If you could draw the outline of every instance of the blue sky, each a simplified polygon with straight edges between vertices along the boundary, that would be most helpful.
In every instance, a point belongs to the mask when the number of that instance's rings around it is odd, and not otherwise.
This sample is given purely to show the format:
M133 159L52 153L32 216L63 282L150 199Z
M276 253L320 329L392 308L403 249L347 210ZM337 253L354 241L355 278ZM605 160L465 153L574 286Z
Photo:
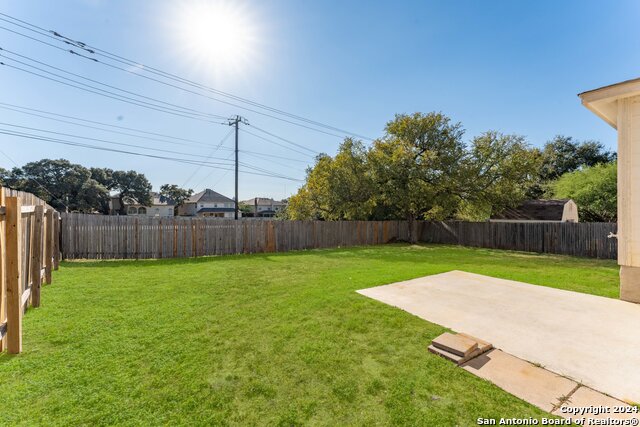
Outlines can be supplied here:
M465 126L467 139L489 129L524 135L532 145L539 146L557 134L598 140L615 150L615 131L579 104L577 93L640 75L640 3L635 1L327 1L305 2L290 0L234 1L215 0L210 3L243 17L238 24L250 28L250 42L238 50L240 57L212 58L201 41L193 47L185 37L193 28L183 12L205 0L165 1L119 0L19 1L0 0L0 11L48 29L53 29L99 48L246 98L366 136L381 137L385 123L397 113L441 111ZM0 102L190 139L209 144L179 146L87 129L0 109L0 122L185 153L204 160L229 132L229 127L176 117L90 94L5 67L0 67ZM87 77L171 103L222 116L243 115L251 125L320 152L334 153L341 139L293 126L264 116L159 85L28 40L0 29L0 47ZM163 183L175 183L199 190L209 187L226 195L233 196L233 172L161 160L118 154L0 135L0 149L18 164L43 158L64 158L85 165L142 171L157 189ZM313 159L241 132L240 149L290 158L296 161L241 154L241 162L290 177L303 178L305 165ZM241 173L240 200L256 196L285 197L296 191L301 182ZM212 156L227 158L234 139L228 138ZM234 44L233 34L221 33L220 40ZM0 166L7 168L15 166L0 154ZM1 21L1 26L28 33ZM130 151L152 152L131 147Z

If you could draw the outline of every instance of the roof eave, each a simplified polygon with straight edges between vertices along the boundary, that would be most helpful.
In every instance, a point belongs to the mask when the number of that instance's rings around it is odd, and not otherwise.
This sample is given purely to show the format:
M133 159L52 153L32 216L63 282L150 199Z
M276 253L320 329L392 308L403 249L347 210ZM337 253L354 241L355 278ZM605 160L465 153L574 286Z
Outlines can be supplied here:
M617 130L617 100L640 95L640 78L635 79L629 80L588 91L578 94L581 99L584 106Z

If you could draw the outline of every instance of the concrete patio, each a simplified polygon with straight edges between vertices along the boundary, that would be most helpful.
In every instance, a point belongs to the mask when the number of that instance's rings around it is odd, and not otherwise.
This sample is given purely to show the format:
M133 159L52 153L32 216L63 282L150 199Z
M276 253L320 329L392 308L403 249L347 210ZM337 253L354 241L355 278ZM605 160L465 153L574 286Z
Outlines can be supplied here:
M640 402L640 305L622 301L458 271L444 273L357 291L363 295L402 309L421 318L457 331L467 333L487 341L503 351L572 379L593 389L627 402Z

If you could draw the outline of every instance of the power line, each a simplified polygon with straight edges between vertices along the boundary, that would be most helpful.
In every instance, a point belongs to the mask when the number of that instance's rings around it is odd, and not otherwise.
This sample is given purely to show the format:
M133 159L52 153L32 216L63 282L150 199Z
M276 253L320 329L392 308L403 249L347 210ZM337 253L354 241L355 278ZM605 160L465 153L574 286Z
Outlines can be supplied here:
M240 150L241 153L252 154L250 155L258 156L264 158L274 158L279 159L296 162L307 164L310 162L306 160L297 159L289 157L282 156L247 150ZM224 146L223 149L225 149Z
M194 160L162 156L156 155L102 147L65 140L47 137L4 129L0 128L0 134L35 140L50 142L65 145L97 150L102 151L119 153L164 160L194 165L202 164L206 167L216 168L222 170L231 170L233 169L219 167L210 162L199 162ZM262 173L258 172L242 171L243 173L255 175L271 177L295 181L302 181L302 180L273 173Z
M174 115L216 124L221 124L221 122L210 120L213 119L224 119L224 116L219 116L211 114L186 111L191 109L184 107L179 107L183 109L167 107L116 93L74 80L29 64L6 56L0 55L5 59L25 66L29 68L48 74L44 75L13 65L0 61L0 65L15 69L43 78L88 92L142 107ZM66 82L47 76L48 75L68 81ZM126 90L115 88L123 92L130 92ZM99 83L108 87L114 87L107 84ZM135 95L144 98L149 98L141 95ZM90 79L79 76L90 81ZM68 73L74 75L73 73Z
M288 144L298 147L316 155L319 154L319 153L304 146L295 142L289 140L277 135L253 125L252 128L264 133L270 136L278 139Z
M216 170L212 170L201 180L195 185L195 189L199 187L201 183L208 179L215 171ZM215 188L216 185L228 174L230 170L225 170L225 171L220 177L220 178L211 186ZM229 160L234 154L233 152L228 155L226 160Z
M20 113L53 121L96 130L139 138L143 140L160 142L182 146L186 145L186 143L182 142L167 141L163 139L143 136L131 133L118 131L109 129L105 129L95 126L88 125L80 123L76 123L71 121L59 119L52 117L48 117L44 115L21 110L5 106L11 104L0 103L0 108L3 109ZM93 123L98 123L103 126L111 126L119 128L123 128L123 127L96 122ZM188 144L198 144L206 147L210 147L209 144L194 142ZM54 114L63 117L72 117L70 116L58 115L54 113L43 112L46 114ZM89 122L94 122L73 117L74 120L81 120ZM41 110L32 110L36 112ZM128 130L132 128L124 128ZM142 131L131 129L140 132Z
M281 110L273 107L231 94L161 70L123 57L70 38L51 30L47 30L43 28L3 13L0 14L12 20L0 18L3 21L19 27L81 49L93 55L97 55L129 66L133 66L140 70L192 87L229 98L259 108L305 123L371 141L374 139L359 134ZM214 100L259 114L312 130L338 137L342 136L324 131L279 117L216 98L208 97ZM89 57L70 50L69 52L98 63L118 69L125 72L182 90L196 93L183 87L178 86L149 77L137 72L100 61L95 58ZM26 25L21 25L12 21L16 21ZM52 44L40 41L45 44L50 45ZM23 34L11 31L18 34ZM61 49L57 46L52 46Z
M119 98L120 95L114 94L109 94L110 92L100 89L96 89L106 93L97 92L93 90L82 87L83 86L91 87L91 86L76 82L82 86L79 86L65 82L40 74L9 64L0 61L0 65L1 65L40 77L52 81L88 92L103 96L109 98L146 108L178 116L210 123L219 124L221 123L196 117L164 110L147 105ZM67 80L72 80L70 79L64 78Z
M61 136L106 143L106 144L130 147L164 153L184 155L192 157L202 157L202 156L195 154L163 149L145 147L137 145L107 140L79 135L70 134L43 129L7 123L5 122L0 122L0 125L10 126L11 127L29 130L43 133L47 133ZM211 158L215 160L222 160L219 158Z
M62 123L118 134L129 136L144 140L160 142L181 146L188 145L195 145L210 148L211 144L196 140L185 138L154 132L146 131L141 129L111 124L52 112L8 103L0 102L0 108L3 109ZM241 153L245 153L261 157L273 158L307 164L309 161L271 154L247 150L240 150ZM98 125L118 129L122 129L140 133L146 135L158 136L158 138L136 135L132 133L124 132L92 126L52 117L45 116L49 115ZM234 149L221 146L217 149L226 151ZM168 141L164 139L174 140L176 141Z
M5 52L18 57L55 70L94 83L122 92L162 104L164 104L179 110L183 110L192 114L205 117L209 117L219 119L225 119L225 116L217 115L199 111L194 109L174 104L169 102L146 96L127 90L92 79L49 64L38 60L12 51L2 47L0 47L0 51ZM29 66L28 64L13 59L13 61ZM61 78L65 78L52 72L51 74ZM47 71L32 66L32 67L44 72Z
M289 165L272 160L269 159L268 161L273 164L289 168L292 170L294 170L298 171L298 169L294 169ZM260 156L250 152L245 152L245 154L263 160L268 160Z
M212 150L206 158L206 160L207 160L211 159L213 155L222 145L231 135L233 132L233 130L230 130L223 138ZM183 189L187 184L199 170L200 170L201 166L198 166L182 185Z
M315 157L311 155L295 149L291 147L275 141L266 138L262 136L249 131L246 129L242 129L242 132L246 133L260 139L264 141L286 149L291 151L305 156L311 158Z
M2 125L39 132L46 133L85 140L107 143L108 144L129 147L158 152L181 155L199 158L203 156L194 154L177 151L160 149L145 147L133 144L112 141L84 136L64 133L26 126L18 125L2 122L0 122L0 125ZM245 167L257 171L275 175L280 175L271 171L252 165L245 163L239 163ZM214 162L210 162L211 159L218 160L227 160L210 156L206 159L206 164L215 165L222 165L229 166L234 164Z

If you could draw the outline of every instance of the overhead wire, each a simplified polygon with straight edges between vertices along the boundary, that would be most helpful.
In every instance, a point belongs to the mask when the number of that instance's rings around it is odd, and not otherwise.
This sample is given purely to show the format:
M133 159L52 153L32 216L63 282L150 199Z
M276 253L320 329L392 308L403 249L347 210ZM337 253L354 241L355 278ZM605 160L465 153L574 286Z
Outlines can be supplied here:
M151 151L201 158L201 155L177 151L146 147L133 144L124 143L79 135L70 134L32 127L0 122L0 125L29 130L44 133L80 139L106 143L106 144L122 146L136 148ZM276 175L280 174L252 165L241 162L239 164L249 169ZM206 164L233 166L233 163L227 163L211 162L208 160L228 160L209 155L206 160ZM225 141L231 133L231 131L221 142L218 147Z
M116 93L108 90L103 89L66 77L60 75L9 57L0 55L5 60L0 62L1 65L33 75L84 91L141 107L173 115L200 121L217 124L227 124L222 122L211 119L226 119L222 116L208 115L196 113L156 104ZM45 75L25 69L7 62L7 60L44 73ZM49 76L53 76L67 81L65 82Z
M202 90L222 96L296 120L304 123L371 141L374 140L369 137L291 113L226 92L216 89L139 62L128 59L116 54L95 47L63 35L57 31L47 30L36 25L3 13L0 14L6 18L0 18L3 21L19 27L81 49L93 55L97 55L133 67L141 71L146 72ZM344 136L328 132L298 123L240 105L216 98L208 97L214 100L239 108L319 132L339 137ZM198 94L183 87L178 86L146 76L139 72L124 68L115 66L88 56L79 54L71 49L68 52L107 66L113 67L125 72L182 90ZM54 45L58 49L66 50ZM11 31L20 35L22 33ZM20 26L17 22L24 24ZM51 43L42 42L48 45Z
M173 157L162 156L145 153L134 152L130 151L97 146L60 139L25 133L23 132L18 132L0 128L0 134L35 140L44 141L65 145L80 147L102 151L120 153L144 157L166 160L175 162L195 165L202 164L206 167L214 167L223 170L232 170L234 169L222 168L213 163ZM273 173L269 173L253 172L244 170L243 173L255 175L271 177L295 181L300 181L302 180Z
M207 160L211 159L214 153L218 151L218 150L231 135L233 133L233 129L232 128L212 150L206 158ZM201 166L198 166L193 172L185 181L182 186L184 189L188 183L197 173L201 168Z
M57 71L95 83L115 90L133 95L139 98L147 99L159 104L156 104L116 93L77 81L18 60L2 55L5 60L11 61L46 74L45 76L1 61L0 64L24 72L62 84L120 101L166 113L193 119L197 119L218 124L227 124L208 120L204 120L203 117L210 117L223 119L223 116L206 113L186 107L181 106L157 99L149 97L92 79L54 66L30 57L5 49L0 48L4 52L10 55L16 56ZM185 83L189 82L199 88L218 93L237 99L243 102L247 102L273 111L282 112L271 107L241 98L234 95L225 93L162 71L118 56L104 51L107 57L116 57L121 59L121 63L133 65L146 71L151 70L155 71L155 75L160 75L164 77L170 76L175 80ZM37 34L46 36L58 41L61 39L67 44L78 47L92 55L101 50L90 47L84 43L73 40L58 33L53 31L48 31L5 14L0 13L2 15L39 29L40 31L35 31ZM75 120L128 130L167 138L181 139L185 141L202 145L208 144L182 138L178 138L153 132L148 132L137 129L97 122L38 110L30 109L32 111L68 118ZM23 111L7 108L10 104L0 103L6 107L0 107L25 114L31 114L43 118L60 122L107 132L117 133L142 139L155 140L160 142L171 143L170 141L162 140L156 138L142 137L138 135L90 126L57 119ZM96 62L100 62L99 60L79 53L72 50L67 50L47 42L0 26L0 28L44 44ZM258 127L254 126L255 129L287 144L315 154L318 153L309 148ZM131 144L120 143L94 138L85 137L57 132L45 131L32 128L26 128L38 131L47 132L64 136L80 138L96 141L151 150L147 147L142 147ZM307 163L306 161L298 159L294 159L276 155L243 150L241 151L258 158L263 157L280 158L286 160ZM243 130L243 131L265 141L293 151L306 156L313 157L312 156L249 131ZM280 176L264 169L249 165L243 164L245 167L249 167L255 170L264 171L267 176ZM193 156L192 154L159 149L153 149L156 151L180 154L189 156ZM327 128L357 136L361 136L335 127L327 126ZM1 18L1 20L28 30L34 31L33 28L29 28ZM103 64L125 71L130 72L132 71L105 63ZM311 123L317 124L321 122L316 122L293 115L290 116L293 117L306 120ZM200 95L203 95L174 85L169 85L184 90ZM214 149L214 152L220 149L227 149L221 147L222 143ZM61 81L48 76L53 76L67 81ZM165 84L167 83L155 79L150 79L160 83ZM270 160L272 164L286 165ZM94 148L99 149L99 147L87 146L87 148ZM14 107L28 109L27 107L14 106ZM246 108L233 104L229 104L242 108ZM11 126L17 126L6 123L2 123ZM152 157L161 158L161 156L150 156ZM139 75L136 71L133 74ZM136 155L142 155L140 152ZM295 179L286 177L286 179ZM54 34L52 37L50 33ZM366 139L371 138L362 137Z
M124 126L106 123L93 120L46 111L4 102L0 102L0 109L3 109L62 123L93 129L101 131L129 136L144 140L160 142L181 146L188 145L200 146L209 148L212 144L197 140L186 138ZM247 153L256 156L266 158L272 158L308 164L308 161L294 158L249 150L238 150L242 153ZM151 137L138 135L132 133L124 132L82 124L89 123L117 129L122 129L146 135L151 135ZM46 116L48 115L84 122L79 123ZM221 146L219 150L227 151L234 149ZM260 136L253 134L255 136Z
M172 154L186 155L192 157L202 157L201 155L157 148L145 147L134 144L128 144L128 143L112 141L103 139L65 133L27 126L13 124L4 122L0 122L0 125L29 130L44 133L54 134L55 135L80 139L104 143L114 145L130 147ZM215 160L221 160L220 158L211 158Z
M124 89L89 78L49 64L19 53L0 47L0 52L5 52L18 57L72 76L122 92L161 104L165 104L178 110L183 110L192 114L206 117L210 117L218 119L226 119L226 117L224 116L203 112L187 107L182 106L165 101L143 95ZM41 71L45 71L36 67L32 67ZM63 79L64 77L51 73ZM21 62L14 60L24 65L28 65Z

